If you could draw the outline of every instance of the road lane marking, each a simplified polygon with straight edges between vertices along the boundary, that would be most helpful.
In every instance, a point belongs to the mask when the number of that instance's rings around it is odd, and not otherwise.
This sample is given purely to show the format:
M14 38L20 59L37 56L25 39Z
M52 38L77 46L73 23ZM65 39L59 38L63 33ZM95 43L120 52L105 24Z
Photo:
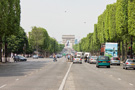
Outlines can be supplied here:
M59 90L63 90L64 88L65 83L69 73L72 65L74 63L71 63L69 68L63 80L62 81L61 86L60 84Z
M132 82L131 84L130 82L129 85L133 86Z
M121 80L121 78L118 78L118 80Z
M3 84L0 88L2 88L6 86L6 83L4 86Z
M109 75L112 77L114 75Z
M19 79L16 79L17 82Z

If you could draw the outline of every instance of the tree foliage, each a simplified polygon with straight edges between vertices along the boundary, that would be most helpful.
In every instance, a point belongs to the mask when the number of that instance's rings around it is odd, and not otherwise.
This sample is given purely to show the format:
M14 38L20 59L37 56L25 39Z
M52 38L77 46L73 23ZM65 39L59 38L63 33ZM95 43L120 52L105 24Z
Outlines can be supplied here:
M94 52L99 52L101 44L105 43L106 42L119 42L119 49L121 46L121 51L119 51L119 53L121 52L123 53L125 48L125 51L127 51L128 47L132 46L132 42L131 45L129 42L133 40L130 40L130 36L135 37L135 0L117 0L117 2L116 3L107 5L107 6L104 12L100 15L99 15L97 24L94 25L94 32L86 36L88 37L83 38L80 43L74 46L74 49L78 51L82 51L87 52L85 51ZM135 43L134 41L133 43ZM128 42L128 46L127 44Z

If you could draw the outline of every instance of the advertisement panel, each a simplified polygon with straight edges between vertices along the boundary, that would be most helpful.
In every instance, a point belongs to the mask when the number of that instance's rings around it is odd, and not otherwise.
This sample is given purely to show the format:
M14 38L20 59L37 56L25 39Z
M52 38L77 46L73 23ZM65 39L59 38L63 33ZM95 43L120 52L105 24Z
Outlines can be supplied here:
M109 56L110 58L113 57L117 57L118 55L118 43L106 43L105 46L105 56Z

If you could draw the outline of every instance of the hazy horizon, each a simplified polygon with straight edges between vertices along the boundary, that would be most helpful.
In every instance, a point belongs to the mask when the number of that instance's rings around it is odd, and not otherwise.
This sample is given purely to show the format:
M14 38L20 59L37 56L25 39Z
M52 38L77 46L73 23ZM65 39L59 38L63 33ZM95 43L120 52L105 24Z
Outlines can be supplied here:
M112 4L116 2L116 0L56 0L21 0L21 25L25 30L25 32L30 32L32 28L30 27L34 26L41 27L45 28L50 36L55 38L59 41L63 40L62 39L62 35L75 35L76 39L80 39L87 36L88 33L92 33L94 30L94 24L98 23L97 22L98 16L103 13L103 12L106 8L107 3L108 4Z

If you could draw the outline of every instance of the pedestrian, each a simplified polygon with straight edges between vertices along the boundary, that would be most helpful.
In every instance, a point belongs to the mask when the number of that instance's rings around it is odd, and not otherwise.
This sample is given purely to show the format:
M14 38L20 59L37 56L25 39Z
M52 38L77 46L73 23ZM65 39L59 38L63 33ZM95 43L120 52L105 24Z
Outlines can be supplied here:
M54 62L57 61L57 57L54 53L53 57L54 59L53 60Z
M85 57L85 64L87 61L87 54Z
M68 55L68 62L70 59L70 55Z
M16 56L18 55L14 54L13 55L14 62L17 62L18 57Z

